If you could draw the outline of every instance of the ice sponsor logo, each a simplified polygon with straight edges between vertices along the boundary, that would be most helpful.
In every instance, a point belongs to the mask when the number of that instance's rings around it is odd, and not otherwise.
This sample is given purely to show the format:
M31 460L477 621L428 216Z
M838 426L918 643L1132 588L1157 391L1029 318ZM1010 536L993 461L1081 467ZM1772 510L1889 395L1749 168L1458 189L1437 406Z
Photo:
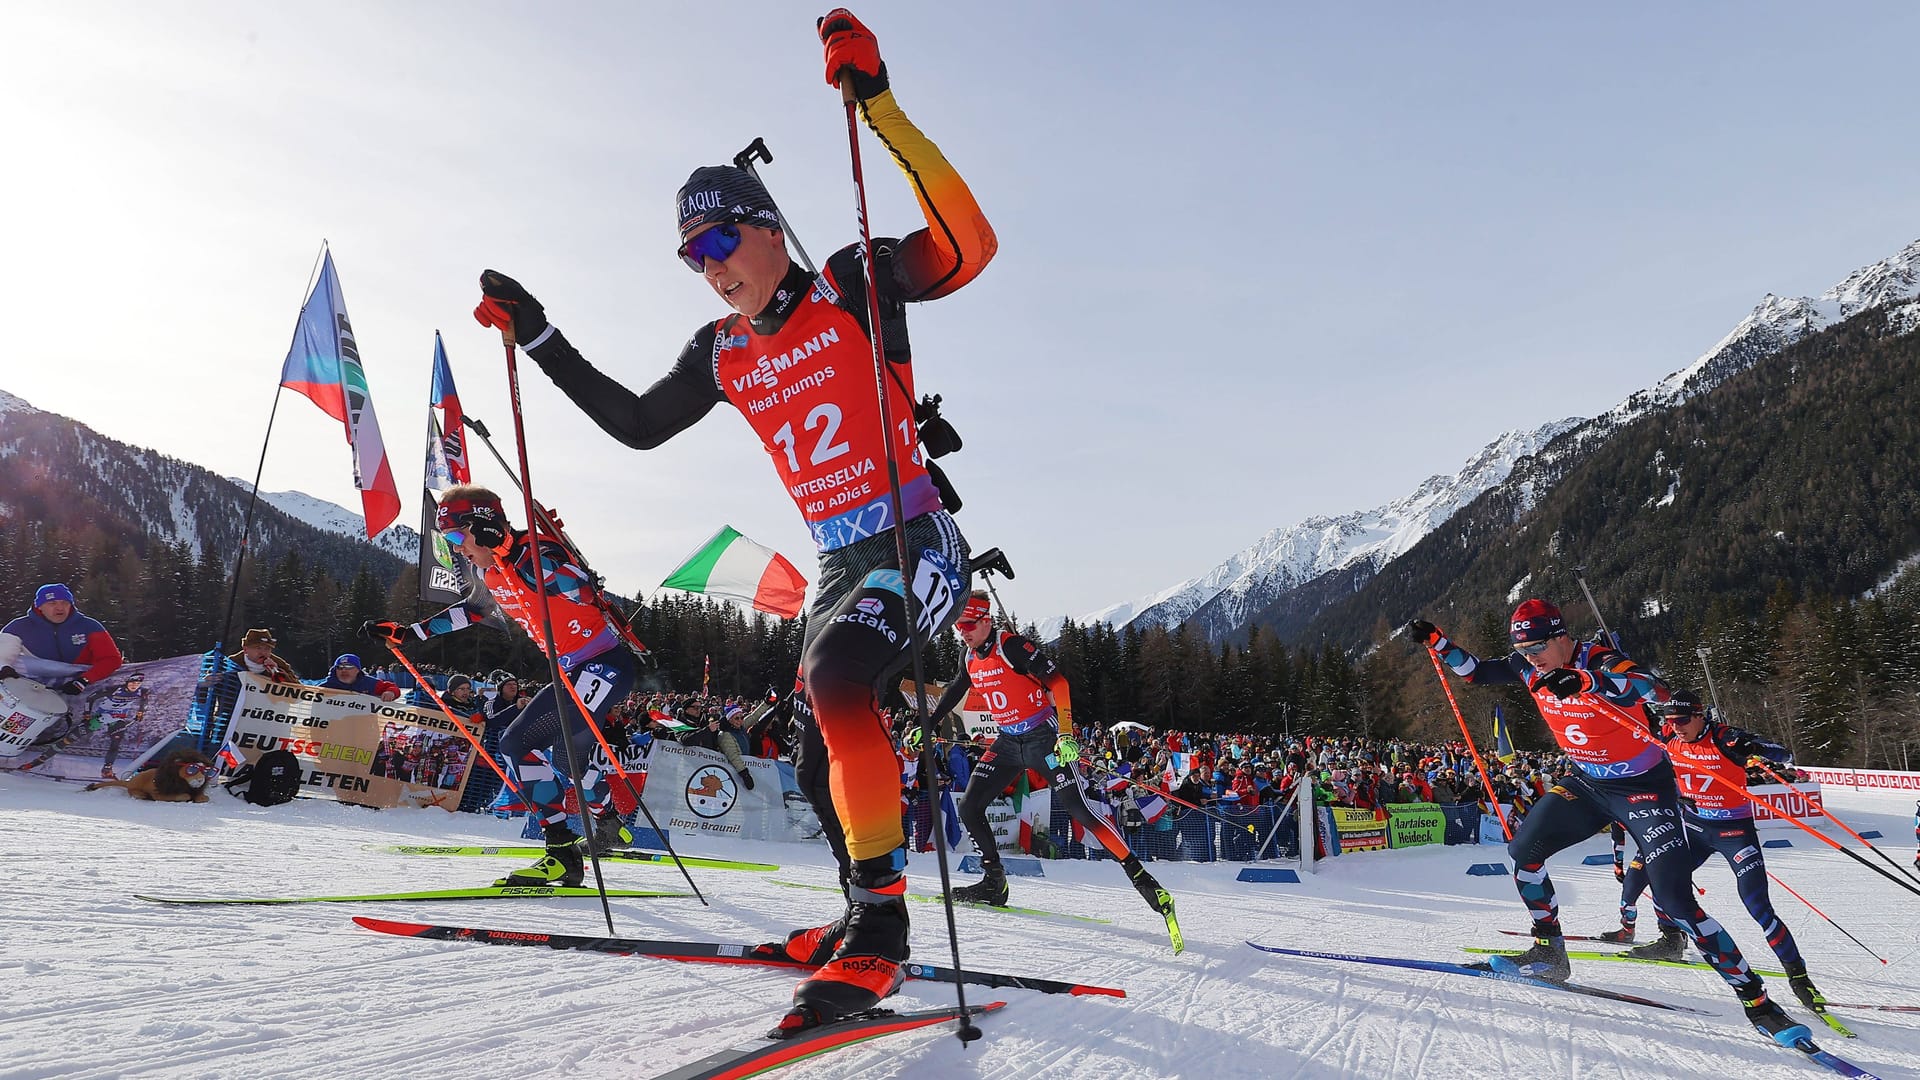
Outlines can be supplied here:
M686 804L691 811L703 819L714 819L725 815L736 804L737 788L730 773L719 765L705 765L694 771L687 781L685 792Z

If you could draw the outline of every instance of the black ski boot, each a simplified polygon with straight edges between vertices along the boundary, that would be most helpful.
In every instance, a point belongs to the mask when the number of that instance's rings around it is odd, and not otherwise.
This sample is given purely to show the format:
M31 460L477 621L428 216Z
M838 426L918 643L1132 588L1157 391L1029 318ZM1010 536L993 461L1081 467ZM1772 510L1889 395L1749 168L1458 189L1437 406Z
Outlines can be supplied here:
M1131 857L1123 864L1133 887L1156 912L1164 916L1170 916L1174 910L1173 898L1150 873L1145 870L1136 857Z
M1786 965L1789 985L1797 999L1807 1008L1816 1012L1826 1011L1828 1002L1811 980L1806 971L1805 964L1801 963Z
M1756 1028L1783 1046L1794 1047L1800 1042L1810 1040L1812 1035L1807 1027L1796 1022L1768 997L1756 979L1753 989L1742 991L1740 997L1746 1017Z
M1688 939L1685 933L1677 929L1662 929L1660 937L1655 941L1626 950L1621 955L1640 960L1679 961L1684 959Z
M1492 970L1507 974L1514 974L1555 983L1564 983L1571 975L1570 962L1566 952L1563 933L1557 924L1538 922L1533 925L1534 945L1518 955L1490 957L1489 965Z
M571 830L565 821L545 826L546 853L543 858L530 867L517 871L495 882L495 886L556 886L577 887L583 883L585 863L581 850L582 838Z
M1009 890L1003 865L999 862L983 863L983 876L981 880L971 885L953 889L948 895L954 902L980 903L998 907L1007 907Z
M610 809L608 813L594 815L594 846L597 851L605 851L628 848L633 845L634 836L617 814Z
M1624 924L1620 929L1604 931L1597 935L1598 939L1605 942L1620 944L1631 944L1635 941L1636 933L1636 927Z

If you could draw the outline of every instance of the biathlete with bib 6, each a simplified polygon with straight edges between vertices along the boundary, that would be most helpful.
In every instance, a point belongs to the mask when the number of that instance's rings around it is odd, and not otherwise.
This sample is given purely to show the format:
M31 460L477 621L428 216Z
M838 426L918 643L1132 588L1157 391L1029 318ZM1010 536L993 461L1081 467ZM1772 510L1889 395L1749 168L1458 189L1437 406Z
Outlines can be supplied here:
M1600 642L1575 643L1558 608L1544 600L1528 599L1512 613L1509 632L1515 651L1497 660L1483 661L1451 641L1432 623L1416 619L1407 626L1412 641L1432 650L1466 682L1481 685L1522 683L1528 689L1556 742L1580 770L1558 780L1527 816L1509 845L1517 888L1533 919L1534 946L1518 956L1492 958L1493 968L1561 983L1571 975L1554 889L1544 865L1550 856L1591 837L1610 822L1619 824L1636 842L1656 904L1693 940L1706 960L1735 992L1753 1025L1787 1046L1810 1035L1769 998L1761 978L1752 971L1728 932L1699 907L1692 883L1674 769L1661 745L1646 733L1642 704L1663 702L1673 697L1661 682L1622 653Z

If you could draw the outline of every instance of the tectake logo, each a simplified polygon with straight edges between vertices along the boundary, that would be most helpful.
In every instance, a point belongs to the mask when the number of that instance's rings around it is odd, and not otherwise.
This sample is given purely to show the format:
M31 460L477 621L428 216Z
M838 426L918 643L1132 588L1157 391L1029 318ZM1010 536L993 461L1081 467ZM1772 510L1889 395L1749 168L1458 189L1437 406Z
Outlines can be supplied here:
M864 597L856 605L856 609L877 616L883 614L884 608L882 601L874 597Z

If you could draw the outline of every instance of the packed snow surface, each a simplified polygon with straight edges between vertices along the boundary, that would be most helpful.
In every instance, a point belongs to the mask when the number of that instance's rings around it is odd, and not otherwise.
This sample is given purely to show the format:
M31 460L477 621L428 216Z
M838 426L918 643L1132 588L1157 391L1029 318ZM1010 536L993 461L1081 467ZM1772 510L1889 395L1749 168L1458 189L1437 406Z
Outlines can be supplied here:
M133 895L288 895L484 885L514 861L370 854L363 844L516 842L517 824L429 809L372 811L315 801L258 809L217 792L209 805L148 804L24 776L0 775L0 826L11 884L0 914L0 1075L9 1078L646 1078L759 1034L781 1013L796 977L786 971L398 938L356 928L351 914L534 931L605 933L597 900L333 904L188 909L134 900ZM1189 951L1173 957L1161 926L1110 863L1046 863L1046 879L1013 878L1013 903L1111 917L1112 926L962 909L957 916L968 965L1127 988L1127 1000L967 988L970 1001L1007 999L1010 1007L981 1021L986 1038L964 1050L947 1028L892 1036L787 1068L778 1077L1207 1078L1807 1078L1832 1074L1753 1033L1723 983L1706 971L1576 962L1576 980L1710 1010L1704 1017L1454 976L1263 955L1243 941L1451 961L1471 959L1459 947L1525 944L1494 932L1528 925L1508 877L1466 877L1469 863L1506 860L1498 846L1352 854L1326 862L1301 886L1236 883L1237 864L1152 864L1178 898ZM1769 868L1892 962L1883 967L1781 890L1774 897L1831 1000L1920 1005L1920 900L1797 832L1793 848L1768 851ZM694 871L712 906L689 899L614 900L615 928L624 936L751 942L833 916L836 898L771 883L835 881L825 846L688 840L686 852L781 863L778 874ZM1823 1045L1884 1077L1920 1076L1920 1015L1838 1010L1861 1037L1846 1041L1807 1015L1775 986ZM1617 889L1608 867L1581 865L1579 855L1608 850L1599 837L1552 864L1570 930L1592 932L1614 926ZM1858 829L1881 829L1894 856L1910 863L1913 800L1828 790L1830 807ZM1776 966L1718 861L1700 873L1705 903L1760 966ZM914 904L916 958L948 962L939 908ZM606 871L613 887L679 887L673 868L617 864ZM951 987L910 982L897 1006L950 1003ZM935 888L935 864L921 856L909 870L916 891Z

